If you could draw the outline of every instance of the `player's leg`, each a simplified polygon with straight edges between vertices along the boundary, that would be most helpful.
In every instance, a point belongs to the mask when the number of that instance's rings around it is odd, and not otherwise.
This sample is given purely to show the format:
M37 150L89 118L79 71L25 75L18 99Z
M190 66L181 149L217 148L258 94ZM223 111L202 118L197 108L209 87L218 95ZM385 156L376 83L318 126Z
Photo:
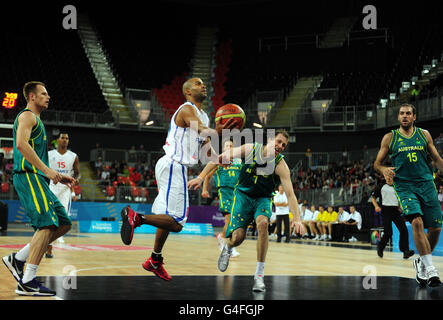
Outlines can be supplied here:
M62 239L65 234L71 229L72 222L69 216L71 191L70 189L66 190L58 194L52 192L51 188L47 193L47 196L50 201L50 205L52 209L58 217L59 225L55 230L52 235L48 247L48 249L45 256L48 258L53 258L52 249L52 243L57 240ZM62 243L65 241L61 241Z
M134 229L144 224L146 224L169 231L176 232L180 232L187 217L187 209L189 205L189 196L187 190L186 180L187 172L185 167L166 158L162 157L157 163L155 169L155 174L158 185L159 191L152 206L152 214L146 215L138 214L128 206L121 211L122 221L122 226L120 231L122 242L129 246L132 241Z
M230 220L225 235L226 241L218 260L218 269L223 272L227 269L233 248L239 246L244 240L246 236L246 231L248 226L253 220L253 216L251 212L251 199L245 194L239 191L235 191L231 211Z
M438 286L440 282L438 275L438 273L433 265L432 258L432 254L431 247L424 229L424 225L423 220L420 214L416 214L412 219L411 224L413 232L414 243L421 258L414 260L414 266L417 271L417 281L421 284L425 282L430 286Z
M169 231L161 228L157 228L156 233L154 247L150 257L142 264L143 268L148 271L152 272L160 278L166 281L170 281L172 278L166 271L163 266L163 262L162 251L164 245L169 235Z
M269 242L267 230L270 218L272 214L272 204L270 198L260 198L255 200L255 213L254 218L256 222L258 231L257 248L257 262L256 271L254 275L254 280L253 291L257 291L261 292L266 290L264 282L264 275L265 263L268 247Z
M430 228L432 227L428 228L427 237L429 244L430 244L431 252L433 252L433 251L439 240L439 239L441 232L441 228Z
M256 221L258 234L257 241L257 262L265 262L265 260L267 252L269 239L267 231L269 221L268 217L264 216L265 215L261 215L257 217Z

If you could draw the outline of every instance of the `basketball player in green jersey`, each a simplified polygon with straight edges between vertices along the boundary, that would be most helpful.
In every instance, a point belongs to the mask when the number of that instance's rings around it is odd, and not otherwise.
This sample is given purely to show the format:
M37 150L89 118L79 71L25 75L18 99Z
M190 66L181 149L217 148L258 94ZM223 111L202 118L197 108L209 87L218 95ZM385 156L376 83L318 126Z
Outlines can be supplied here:
M219 203L219 210L223 215L225 221L223 231L216 236L219 244L220 249L222 249L224 244L224 238L230 219L230 214L232 205L234 188L237 183L239 173L242 166L241 159L233 159L233 163L226 167L219 166L213 169L204 179L202 190L202 198L209 198L209 183L211 178L214 177L218 191ZM233 148L233 144L232 140L226 140L223 145L223 152ZM238 251L233 247L232 257L235 257L239 255Z
M417 273L416 280L420 285L439 286L440 282L438 273L432 262L432 252L438 242L442 224L442 213L435 186L431 161L433 161L438 169L443 172L443 160L438 153L429 132L414 125L416 118L416 108L409 104L402 104L398 114L399 128L388 133L382 139L380 150L374 163L374 168L384 176L388 184L393 185L406 219L411 223L414 241L420 256L413 263ZM392 167L381 165L389 153L392 163ZM429 229L426 235L424 228Z
M54 296L56 292L43 286L35 278L39 264L49 244L67 232L71 227L71 221L66 212L64 207L53 193L49 189L49 180L53 180L54 184L63 183L70 186L78 182L73 178L59 173L49 167L48 154L48 144L45 129L40 117L41 112L47 109L50 98L44 84L40 82L33 81L25 84L23 91L28 106L18 114L13 125L14 168L13 183L16 191L35 232L31 242L19 251L3 258L3 262L13 275L18 283L16 293L20 295L35 296ZM24 265L27 260L26 270L23 272Z
M253 291L265 292L264 275L265 260L268 246L268 230L269 220L272 214L272 200L277 186L281 183L288 198L289 206L294 218L291 224L294 228L294 232L304 234L304 228L301 222L297 199L293 190L289 169L281 154L289 143L289 134L283 130L278 130L274 138L269 138L266 145L256 143L243 145L220 154L220 163L225 164L235 158L243 158L243 164L234 193L234 199L231 211L231 218L225 236L229 239L224 246L218 261L218 269L223 272L227 269L233 248L240 245L245 239L247 226L255 219L258 233L257 246L257 266L254 278ZM200 176L188 182L189 188L198 189L202 180L213 168L216 164L210 162L200 174Z

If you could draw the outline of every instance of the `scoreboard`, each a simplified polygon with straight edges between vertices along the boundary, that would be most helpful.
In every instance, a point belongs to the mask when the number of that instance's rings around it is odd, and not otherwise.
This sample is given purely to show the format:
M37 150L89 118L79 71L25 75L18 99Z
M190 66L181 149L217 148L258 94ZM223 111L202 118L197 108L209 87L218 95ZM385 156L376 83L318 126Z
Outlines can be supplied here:
M1 106L5 108L10 109L14 108L16 106L18 97L18 93L8 92L1 92L2 94L0 98L1 100Z

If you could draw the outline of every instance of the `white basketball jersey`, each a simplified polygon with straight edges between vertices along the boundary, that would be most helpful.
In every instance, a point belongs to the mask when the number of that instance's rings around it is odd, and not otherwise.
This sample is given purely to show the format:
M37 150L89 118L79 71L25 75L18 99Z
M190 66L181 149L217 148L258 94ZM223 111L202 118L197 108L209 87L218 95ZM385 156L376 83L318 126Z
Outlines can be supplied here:
M167 156L178 163L188 166L197 164L199 160L198 158L201 145L205 140L205 138L199 137L198 132L190 128L191 127L185 128L180 127L175 124L175 117L184 105L190 105L194 107L199 118L205 126L209 126L209 119L206 113L202 110L200 111L193 103L188 101L179 107L172 117L165 145L163 147Z
M69 150L62 155L56 150L51 150L48 152L49 162L49 167L64 175L73 176L74 170L74 164L77 154ZM58 184L54 186L64 186L69 189L68 187L62 184L58 183ZM50 185L54 185L51 179Z

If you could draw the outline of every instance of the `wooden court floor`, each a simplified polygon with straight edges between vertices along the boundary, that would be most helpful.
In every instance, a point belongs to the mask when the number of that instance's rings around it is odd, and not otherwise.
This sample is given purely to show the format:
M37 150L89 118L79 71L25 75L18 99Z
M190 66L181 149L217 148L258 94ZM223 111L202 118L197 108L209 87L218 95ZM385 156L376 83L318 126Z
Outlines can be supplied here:
M143 234L136 234L130 247L123 245L119 234L88 234L72 233L64 237L66 243L54 245L54 259L43 258L37 274L50 287L59 291L60 286L67 285L72 293L43 298L29 297L22 297L15 294L16 283L4 264L0 263L0 300L103 299L132 299L131 289L126 296L116 292L113 296L112 288L101 292L92 287L96 286L87 283L93 279L99 279L104 286L110 281L118 284L144 280L146 287L153 286L164 291L154 297L167 299L175 291L174 282L188 287L187 293L182 297L192 299L255 299L251 292L253 275L256 267L256 239L247 239L238 249L240 256L231 259L227 271L223 273L217 269L217 260L220 254L215 236L200 236L171 234L163 251L165 267L172 277L172 281L167 283L144 270L141 265L151 253L155 235ZM281 283L290 283L292 287L314 282L318 289L317 294L313 294L312 299L337 299L333 287L348 281L352 286L362 287L365 280L367 285L375 285L370 276L380 280L378 288L384 283L390 288L396 287L401 299L400 287L410 288L411 294L402 298L417 299L415 272L412 266L413 257L405 261L400 253L386 250L383 258L379 258L374 247L365 243L343 244L305 240L292 240L290 244L270 241L265 270L265 281L269 289L280 288ZM2 257L16 251L30 241L33 231L23 226L8 229L8 233L0 237L0 256ZM287 294L268 293L267 299L296 299L309 297L296 295L292 291ZM244 290L247 294L226 294L226 286L233 278L240 287L235 292ZM434 256L433 261L438 270L443 270L443 257ZM378 299L385 294L379 291L377 295L357 295L359 299ZM218 284L224 293L213 292L214 283ZM394 293L391 299L397 299ZM198 291L200 295L192 295ZM345 295L339 299L347 299ZM82 296L82 286L85 290ZM433 296L439 298L439 293ZM208 294L205 295L206 285ZM429 298L425 293L424 299ZM348 299L355 299L354 295Z

